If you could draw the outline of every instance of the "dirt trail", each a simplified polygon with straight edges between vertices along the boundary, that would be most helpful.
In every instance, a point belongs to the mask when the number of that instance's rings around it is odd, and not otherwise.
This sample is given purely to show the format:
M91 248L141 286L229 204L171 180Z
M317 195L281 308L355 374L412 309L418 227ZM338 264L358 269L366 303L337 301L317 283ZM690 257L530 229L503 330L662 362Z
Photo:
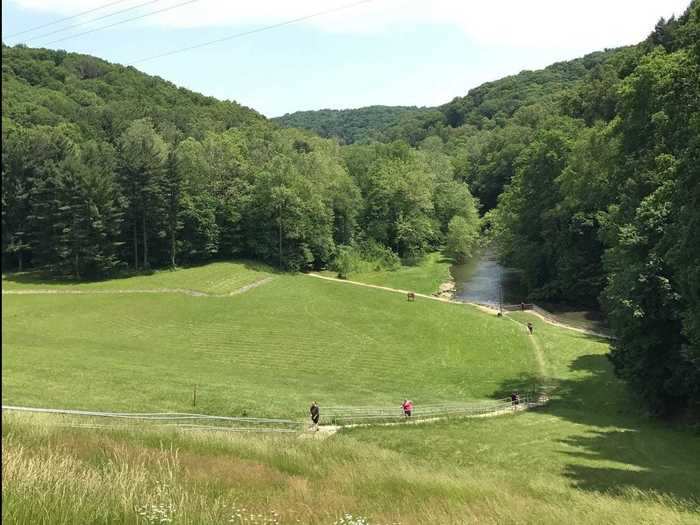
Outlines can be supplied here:
M274 279L274 277L267 277L260 280L224 294L217 294L190 289L172 288L105 290L52 290L46 289L24 290L2 290L2 295L105 295L128 294L161 294L166 293L179 294L183 294L195 297L228 297L240 294L267 283Z
M342 429L353 428L375 427L417 425L457 419L473 419L494 417L521 412L533 407L540 406L548 401L547 397L543 395L537 403L533 403L529 406L525 404L510 406L487 413L482 414L442 416L411 420L403 420L391 422L377 423L357 423L345 425L323 425L319 426L317 431L309 430L299 435L299 439L309 439L324 440L334 435Z
M465 304L442 297L438 297L426 294L423 294L415 292L383 286L336 278L313 273L307 273L303 275L320 279L336 282L377 289L403 294L414 293L416 297L420 297L442 302L460 304Z
M540 344L536 337L533 335L528 333L528 337L533 347L535 358L537 362L539 373L542 378L547 378L547 367L544 355L544 353ZM512 321L523 328L527 332L528 328L525 324L515 320L510 317L506 316L508 320Z
M364 283L356 281L341 279L322 275L314 273L305 273L306 276L342 283L394 292L395 293L407 294L411 291ZM447 303L473 306L483 311L494 315L498 315L498 310L482 304L460 301L452 299L413 292L415 296L442 302ZM554 321L538 313L531 310L525 310L525 313L536 316L551 325L571 330L588 335L608 339L610 339L610 336L596 332L580 328Z

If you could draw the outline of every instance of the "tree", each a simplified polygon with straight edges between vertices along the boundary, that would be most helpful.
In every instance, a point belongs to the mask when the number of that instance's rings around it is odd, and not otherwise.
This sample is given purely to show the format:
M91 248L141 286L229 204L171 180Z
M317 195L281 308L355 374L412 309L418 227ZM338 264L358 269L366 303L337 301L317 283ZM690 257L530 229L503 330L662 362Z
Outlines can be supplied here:
M454 216L449 223L446 241L445 251L459 263L463 263L473 255L474 251L478 244L479 236L479 224L478 217L474 215L469 219L462 216Z
M150 267L148 242L150 232L159 221L165 204L161 184L169 147L156 132L151 121L147 119L135 120L124 132L119 140L120 172L121 183L128 201L128 216L131 222L132 236L132 253L134 260L134 268L138 268L138 232L140 228L142 243L142 266L147 269Z

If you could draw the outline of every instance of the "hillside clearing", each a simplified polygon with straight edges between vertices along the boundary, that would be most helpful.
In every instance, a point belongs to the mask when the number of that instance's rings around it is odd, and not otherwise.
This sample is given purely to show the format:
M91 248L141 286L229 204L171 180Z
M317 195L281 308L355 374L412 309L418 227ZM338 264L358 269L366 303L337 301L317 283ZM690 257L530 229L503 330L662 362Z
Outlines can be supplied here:
M548 380L559 385L550 404L537 410L495 418L345 429L327 439L301 439L284 435L250 436L216 433L187 433L175 430L127 428L88 429L64 427L58 419L42 415L3 415L3 518L12 523L41 522L49 512L52 523L99 522L149 522L140 513L162 509L173 523L262 523L330 525L346 513L368 518L370 524L416 525L430 523L453 525L468 523L513 524L696 524L700 516L700 466L697 455L699 436L662 426L644 418L620 382L615 379L606 358L606 341L535 321L535 335L548 363ZM351 289L373 298L373 290L335 285L336 289ZM534 369L516 376L518 382L531 380ZM329 286L333 284L295 278L295 282ZM425 301L432 308L440 309L450 305ZM513 327L522 335L515 323L505 322L501 327ZM532 320L527 314L513 314L517 318Z
M177 294L3 295L3 404L48 407L143 412L192 411L193 391L197 386L197 411L217 415L247 415L279 417L303 417L312 398L324 405L398 405L408 395L417 403L465 401L504 397L511 386L528 387L517 381L508 387L506 379L531 374L537 365L526 337L517 325L482 313L470 306L428 301L407 302L401 295L300 276L279 275L265 285L231 297L191 297ZM119 280L99 284L115 292ZM180 286L195 287L185 280ZM208 266L200 270L209 275Z

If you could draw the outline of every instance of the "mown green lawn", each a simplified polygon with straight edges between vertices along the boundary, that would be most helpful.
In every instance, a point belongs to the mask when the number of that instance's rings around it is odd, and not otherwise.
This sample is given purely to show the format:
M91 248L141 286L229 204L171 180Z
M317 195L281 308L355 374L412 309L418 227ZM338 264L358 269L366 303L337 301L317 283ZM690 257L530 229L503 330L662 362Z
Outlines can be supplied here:
M216 262L203 266L179 269L174 271L168 270L157 270L150 274L141 274L102 281L90 282L50 279L31 272L3 275L2 286L3 290L18 291L45 290L61 291L74 290L87 292L92 291L145 290L180 289L213 294L228 294L271 275L275 272L266 265L254 262Z
M428 294L437 292L441 284L449 281L451 277L449 269L452 264L451 260L440 253L436 252L426 255L418 264L411 266L404 266L394 271L383 271L352 273L348 274L348 280ZM327 275L335 277L335 272L323 272Z
M48 407L140 411L191 410L194 384L198 392L197 411L222 415L303 416L312 398L324 405L398 405L406 396L418 403L473 400L506 395L510 378L532 373L537 364L525 337L512 322L481 314L474 307L419 300L410 303L397 294L302 276L276 275L264 285L231 297L195 297L184 294L3 295L2 338L3 403ZM192 288L191 281L184 281L177 287Z

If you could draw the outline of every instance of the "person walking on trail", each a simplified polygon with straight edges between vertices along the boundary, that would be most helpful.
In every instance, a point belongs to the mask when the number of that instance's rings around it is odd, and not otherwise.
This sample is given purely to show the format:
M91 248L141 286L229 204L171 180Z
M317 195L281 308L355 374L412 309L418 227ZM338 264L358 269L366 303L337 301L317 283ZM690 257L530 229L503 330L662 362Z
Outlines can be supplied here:
M413 408L413 404L411 400L404 400L402 407L404 414L405 418L410 418L412 414Z
M311 428L318 430L318 425L320 417L320 408L316 401L313 401L310 408L310 412L312 423Z
M519 403L519 396L518 392L512 392L511 395L511 399L513 408L517 408L516 407Z
M533 326L531 322L528 322L527 325L528 331L529 329L529 334L532 335L533 333Z

